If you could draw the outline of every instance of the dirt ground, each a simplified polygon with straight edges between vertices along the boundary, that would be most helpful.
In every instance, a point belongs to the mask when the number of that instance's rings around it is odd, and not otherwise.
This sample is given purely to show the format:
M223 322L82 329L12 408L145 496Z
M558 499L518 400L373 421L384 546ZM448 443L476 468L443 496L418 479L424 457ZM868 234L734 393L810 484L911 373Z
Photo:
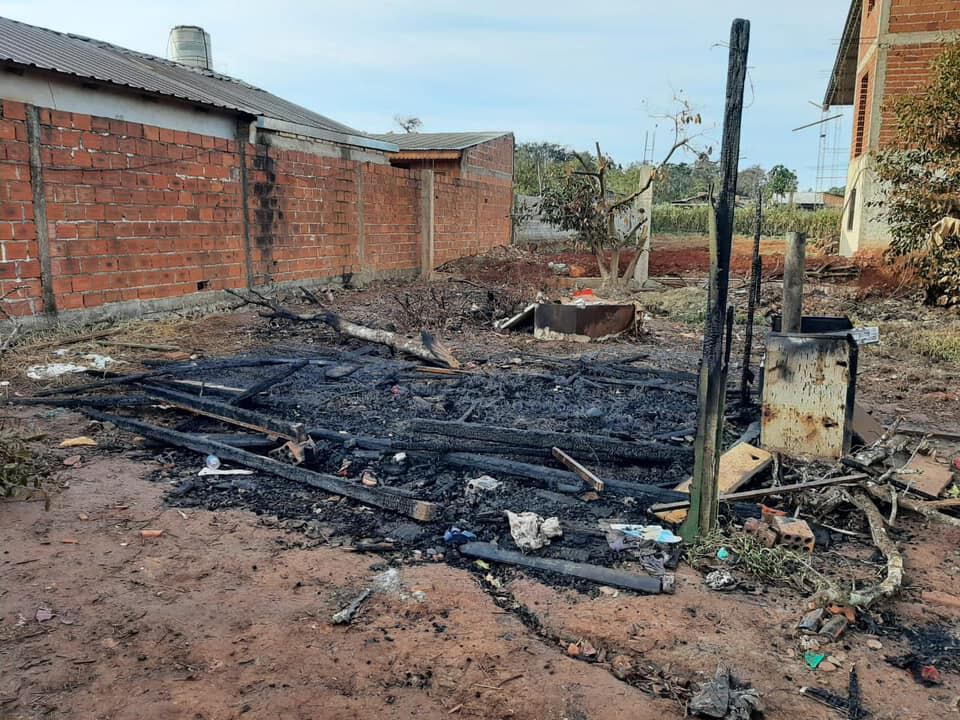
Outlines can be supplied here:
M707 588L700 573L681 564L674 595L640 596L627 592L581 592L549 586L518 570L504 570L500 589L470 570L440 562L382 557L307 539L246 511L172 508L163 501L168 486L154 480L169 457L129 435L103 435L81 414L56 408L6 406L0 412L4 428L46 433L43 445L54 448L64 438L90 433L102 441L96 448L52 449L59 487L47 512L40 501L0 503L0 718L357 718L454 717L539 719L683 718L685 688L711 675L720 662L761 692L767 718L831 719L840 715L797 694L804 685L845 693L850 667L857 666L865 705L877 719L944 718L960 711L960 676L945 671L942 685L927 687L885 660L910 651L900 626L960 628L960 609L922 600L923 590L956 595L960 576L960 531L926 526L902 513L892 533L904 553L908 579L903 594L823 651L835 660L836 670L810 670L793 627L805 608L805 595L788 587L759 586L754 592L719 593ZM601 348L492 333L474 319L459 325L449 318L474 311L472 296L452 297L444 314L427 310L452 281L337 292L332 302L359 321L375 319L405 329L413 316L432 328L465 361L525 351L563 356L644 350L674 369L696 368L700 328L668 315L652 315L644 333ZM919 356L907 345L868 346L862 358L858 398L886 423L898 417L939 430L957 430L959 366ZM210 357L288 342L285 328L246 309L190 319L132 324L102 345L81 346L129 359L129 370L165 353L110 344L119 342L166 343ZM862 287L808 288L808 307L871 317L952 326L953 314L919 309L905 300L863 300ZM540 273L544 258L503 260L467 262L464 267L500 267L499 287L536 287L550 279ZM23 368L41 358L48 362L55 345L4 357L3 378L12 394L30 395L44 385L24 380ZM399 572L400 584L365 600L351 625L333 626L330 617L391 567ZM847 551L828 549L842 563L877 567L869 553ZM615 670L625 657L635 670L623 681ZM317 342L336 342L332 333L317 329ZM163 530L159 538L142 539L143 529ZM940 450L951 458L958 448L943 443ZM577 658L567 653L571 642L582 648ZM409 308L399 312L397 299L407 297ZM470 280L488 288L488 280L470 275Z

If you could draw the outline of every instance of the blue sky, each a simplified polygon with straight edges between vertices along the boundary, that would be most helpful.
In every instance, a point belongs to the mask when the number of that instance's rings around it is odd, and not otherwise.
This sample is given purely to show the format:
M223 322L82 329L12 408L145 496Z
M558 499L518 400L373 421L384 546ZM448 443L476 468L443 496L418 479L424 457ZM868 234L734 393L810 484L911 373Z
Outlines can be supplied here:
M706 134L698 142L716 147L721 125L730 21L736 16L752 20L750 70L740 166L784 164L798 172L802 189L815 184L819 129L791 132L794 127L819 119L820 111L808 102L822 99L849 4L842 0L822 0L788 3L766 0L592 0L588 2L400 0L366 0L305 2L228 0L139 3L101 0L0 0L0 15L59 30L82 34L158 55L165 54L168 29L177 24L199 24L211 32L215 69L241 78L354 127L371 132L391 130L395 114L416 115L424 119L424 131L513 130L519 140L549 141L586 149L596 140L621 163L642 159L646 134L656 131L658 154L668 145L669 123L662 118L676 109L675 97L684 97L703 117ZM842 174L851 130L847 117L840 132Z

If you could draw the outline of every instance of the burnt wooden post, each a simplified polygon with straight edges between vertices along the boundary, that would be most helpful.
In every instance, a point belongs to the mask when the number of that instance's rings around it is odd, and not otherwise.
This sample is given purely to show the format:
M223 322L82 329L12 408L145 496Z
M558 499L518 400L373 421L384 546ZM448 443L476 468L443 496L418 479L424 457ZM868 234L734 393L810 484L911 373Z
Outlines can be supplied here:
M755 229L751 270L751 280L748 295L748 304L746 322L741 384L741 400L743 404L751 403L750 385L753 333L756 307L760 299L762 264L760 254L760 247L762 228L762 184L758 183L756 194L756 208Z
M718 512L718 473L726 387L724 356L730 260L732 248L736 186L740 145L740 137L749 42L749 20L735 19L731 29L725 111L720 166L720 189L713 215L715 232L711 232L711 260L707 314L700 377L697 434L695 448L695 465L690 491L691 509L680 531L684 539L690 541L711 530L716 524Z
M797 333L801 332L803 286L805 269L805 250L806 238L802 233L788 233L788 238L784 268L783 304L781 332L786 333Z

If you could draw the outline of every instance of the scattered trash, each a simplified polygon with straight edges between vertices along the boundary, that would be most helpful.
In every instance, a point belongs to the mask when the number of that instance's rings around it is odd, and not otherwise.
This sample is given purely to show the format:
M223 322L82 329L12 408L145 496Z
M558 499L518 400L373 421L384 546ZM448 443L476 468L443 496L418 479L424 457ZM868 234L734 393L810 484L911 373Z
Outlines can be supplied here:
M472 494L496 490L502 486L502 482L488 475L484 475L468 480L466 484L466 494Z
M812 610L806 613L797 625L797 629L801 632L807 634L818 634L826 611L821 607Z
M362 603L371 595L373 589L369 588L365 590L346 606L332 616L332 622L334 625L347 624L351 621Z
M939 685L943 684L943 679L941 674L935 666L929 665L920 667L920 678L926 683L930 685Z
M376 476L369 470L365 470L361 476L361 484L368 487L374 487L378 485L378 480Z
M148 529L144 529L139 532L141 539L153 539L160 538L164 534L164 530Z
M479 568L485 570L490 570L491 566L485 560L478 559L473 562Z
M45 622L50 620L55 617L54 613L48 608L44 607L39 607L35 613L35 619L39 622Z
M52 363L47 365L35 365L28 367L26 373L27 377L33 380L38 380L53 379L69 373L83 373L87 371L87 367L70 363Z
M70 467L78 465L82 460L82 455L74 455L66 458L62 461L63 465Z
M563 536L558 517L552 517L545 519L533 512L514 513L509 511L505 511L509 521L511 535L519 548L524 551L537 550L550 544L552 538Z
M458 545L468 542L476 541L477 537L473 532L462 530L457 527L452 527L444 532L444 539L447 544Z
M704 684L689 701L688 709L691 714L729 720L750 720L754 715L762 713L762 703L757 689L746 686L740 686L732 679L728 669L721 664L717 668L713 681Z
M92 370L102 371L116 362L112 357L92 353L83 355L82 359L88 362L84 365L73 363L56 362L43 365L33 365L27 368L26 373L27 377L33 380L40 380L53 379L66 374L83 373ZM69 351L58 351L53 354L62 356Z
M404 463L407 459L407 453L403 452L399 452L393 455L392 460L395 464L400 464Z
M601 528L606 534L609 547L613 550L618 551L650 544L666 544L670 545L682 542L682 538L658 525L645 525L601 522Z
M845 615L841 614L837 614L825 621L820 628L819 635L827 638L832 641L838 640L844 633L848 625L848 621Z
M251 475L255 474L253 470L243 469L236 469L212 468L208 466L205 466L197 472L197 476L234 476Z
M722 561L726 561L730 558L731 554L726 548L720 548L717 552L717 558Z
M221 464L220 458L212 454L208 454L205 459L205 467L210 470L216 470L220 468Z
M722 569L713 571L707 574L705 580L707 586L714 590L721 591L725 591L735 589L738 583L736 579L727 571Z
M809 651L804 654L804 660L810 669L817 669L826 658L825 654Z
M862 720L871 714L863 708L862 704L858 674L855 666L850 669L847 697L842 696L822 688L808 687L800 687L800 694L825 706L844 714L847 720Z
M86 446L97 446L97 441L87 436L79 436L77 437L69 438L62 441L58 446L62 448L70 448Z

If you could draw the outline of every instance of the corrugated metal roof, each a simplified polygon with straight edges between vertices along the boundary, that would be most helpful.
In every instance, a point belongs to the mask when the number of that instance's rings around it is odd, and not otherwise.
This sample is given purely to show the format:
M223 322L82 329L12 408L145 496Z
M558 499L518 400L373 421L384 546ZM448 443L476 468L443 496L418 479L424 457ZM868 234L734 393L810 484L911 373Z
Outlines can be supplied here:
M368 133L368 136L387 142L394 143L402 150L461 150L508 135L509 131L499 132L470 132L448 133L392 133L380 134Z
M364 136L356 130L234 78L211 71L194 68L161 58L82 36L63 33L0 17L0 63L10 63L125 87L255 116L263 116L352 136Z

